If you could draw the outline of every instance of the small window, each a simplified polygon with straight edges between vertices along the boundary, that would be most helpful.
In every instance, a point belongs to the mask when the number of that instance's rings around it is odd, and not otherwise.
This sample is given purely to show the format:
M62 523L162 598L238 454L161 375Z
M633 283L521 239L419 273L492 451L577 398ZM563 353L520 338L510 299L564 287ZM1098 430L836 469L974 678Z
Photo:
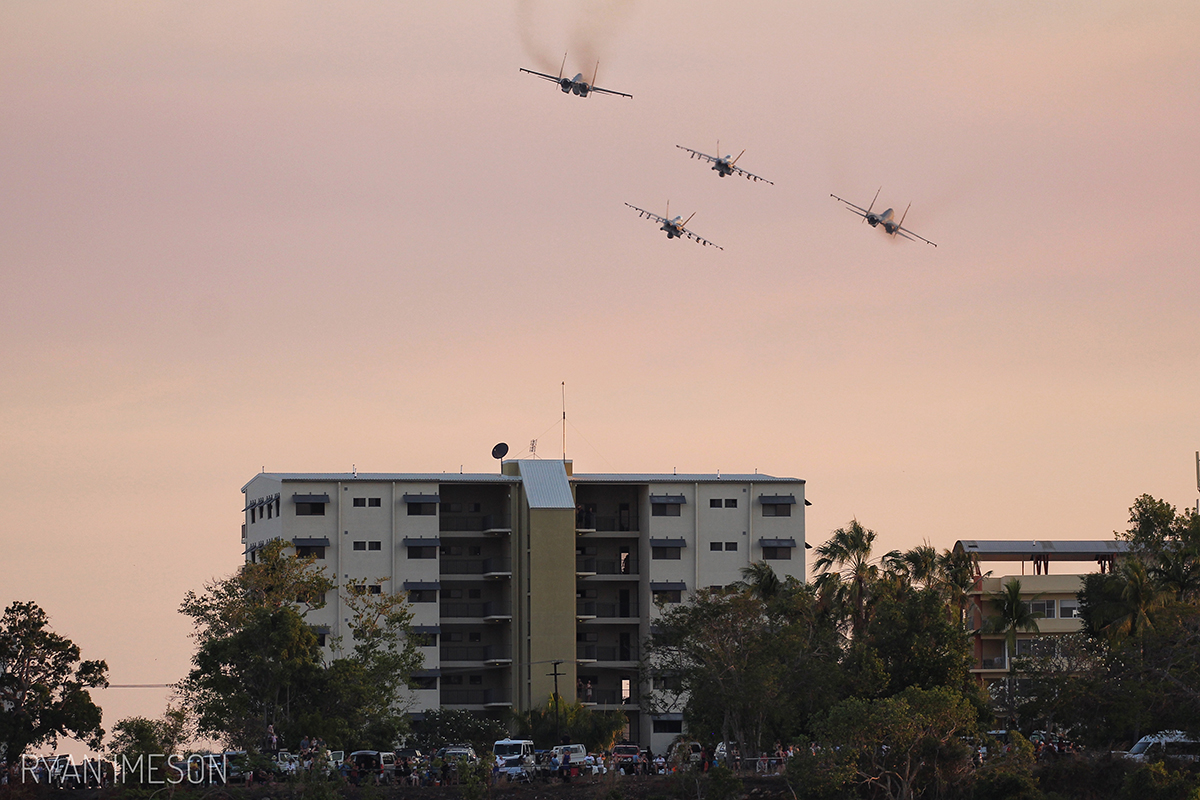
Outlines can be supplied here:
M297 557L302 558L307 558L311 557L320 560L325 560L325 547L321 546L296 546Z
M468 642L473 643L481 643L481 632L468 632Z
M478 686L482 685L483 681L483 675L469 675L468 678L469 685Z
M322 647L326 647L326 640L327 634L323 633L317 633L316 636L318 646Z
M720 552L723 550L723 546L721 542L710 542L710 551Z
M367 548L367 541L353 541L353 551L365 551Z
M437 512L437 503L408 502L407 505L407 513L411 516L434 516Z
M381 498L368 498L367 503L368 507L381 507Z
M710 508L722 508L722 499L710 499Z
M595 632L577 632L577 642L588 643L597 643L599 640L599 634Z
M659 560L680 560L682 548L678 547L652 547L652 559Z
M786 504L764 503L762 506L762 516L767 517L791 517L791 504Z
M663 720L653 720L652 725L653 733L658 734L679 734L683 732L683 724L682 720Z
M463 554L463 550L461 546L441 546L440 551L441 556L445 557L448 556L460 556Z
M297 502L295 505L296 510L295 512L297 516L325 516L325 503Z
M381 585L377 584L373 584L368 586L368 593L377 595L382 593L382 589Z
M736 498L730 499L724 499L724 508L737 508L738 502Z
M407 549L409 559L436 559L438 554L438 548L435 546L409 546Z
M460 673L456 675L450 675L442 676L442 681L444 685L462 685L463 681L463 677Z
M724 547L725 551L730 552L736 552L738 549L738 542L734 541L735 542L725 542Z
M472 546L468 546L468 556L480 556L482 553L482 546L474 545Z
M1049 619L1055 618L1055 600L1038 600L1030 602L1030 611L1035 614L1040 614L1042 618Z
M273 504L266 504L267 519L271 519L273 515Z
M459 631L452 631L444 634L444 640L453 643L458 643L463 641L463 633Z
M437 590L410 590L408 594L408 601L411 603L437 603Z
M464 590L456 588L454 589L447 589L443 590L443 597L446 599L462 599Z
M473 588L468 590L468 599L481 599L481 595L482 593L481 589Z
M481 513L481 503L466 503L467 510L471 513Z
M677 604L682 602L682 594L681 590L653 590L653 599L656 603Z
M381 541L369 541L367 544L367 549L370 551L381 551Z
M676 517L681 516L681 504L673 503L656 503L652 505L652 516L672 516Z
M367 503L366 498L353 498L353 507L366 507Z
M412 633L409 637L416 647L433 647L437 646L437 642L438 634L434 633Z
M1060 618L1065 619L1073 619L1079 617L1079 611L1078 602L1076 599L1060 600L1059 605Z
M412 677L411 681L413 688L419 690L436 690L438 687L438 678L435 676Z
M792 548L786 547L763 547L763 560L791 560L792 556Z

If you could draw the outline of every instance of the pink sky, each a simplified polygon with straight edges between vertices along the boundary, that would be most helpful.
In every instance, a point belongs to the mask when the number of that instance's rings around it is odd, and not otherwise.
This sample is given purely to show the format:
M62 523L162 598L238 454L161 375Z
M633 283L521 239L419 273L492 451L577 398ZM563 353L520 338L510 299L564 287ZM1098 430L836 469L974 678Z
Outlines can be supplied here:
M0 6L0 364L0 474L9 493L0 602L35 599L90 658L107 658L113 683L169 683L185 674L191 651L187 622L175 612L184 592L239 565L240 488L256 471L489 471L495 441L557 454L560 382L567 382L568 452L578 471L754 471L807 479L809 542L856 517L879 533L880 550L972 538L1103 538L1124 527L1130 502L1145 491L1183 507L1197 502L1194 452L1200 448L1197 188L1200 177L1200 8L1195 2L977 2L851 3L706 2L196 3L13 1ZM845 213L830 192L865 206L881 185L880 204L912 208L905 224L940 246L891 240ZM568 69L591 74L585 52L601 59L598 83L636 96L570 98L517 68L554 69L569 46ZM666 202L723 251L667 239L623 203L662 212ZM775 186L718 177L674 145L714 152L716 142ZM164 694L115 689L100 693L108 727L122 716L161 713Z

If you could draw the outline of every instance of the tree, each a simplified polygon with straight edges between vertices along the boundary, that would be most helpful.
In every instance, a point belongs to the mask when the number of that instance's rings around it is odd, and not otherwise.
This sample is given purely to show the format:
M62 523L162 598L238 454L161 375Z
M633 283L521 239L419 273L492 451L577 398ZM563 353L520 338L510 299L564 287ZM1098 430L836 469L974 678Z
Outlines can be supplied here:
M431 754L441 747L457 743L468 743L474 746L477 752L489 751L496 740L507 737L508 731L499 721L478 716L465 709L440 708L425 712L422 719L413 722L412 737L420 748Z
M940 688L928 690L912 687L897 696L875 700L849 698L836 705L816 728L816 740L852 762L856 782L865 789L868 796L880 795L901 800L922 796L932 787L941 792L948 787L961 786L970 774L971 752L960 737L978 731L976 708L964 697L950 688Z
M258 552L257 562L244 564L233 577L210 584L202 594L188 593L180 610L192 618L197 646L192 669L181 687L184 699L195 712L201 733L224 738L228 744L247 750L259 750L269 723L285 746L294 746L305 735L321 736L332 746L355 744L379 747L390 747L407 725L401 704L408 679L423 661L415 639L408 635L411 613L403 595L366 592L365 582L352 581L341 588L342 603L350 612L353 648L347 653L343 642L333 642L334 658L327 664L315 634L302 615L305 611L323 606L326 594L336 586L311 559L285 555L283 542L273 542Z
M58 736L71 736L98 748L103 735L101 709L94 703L88 689L107 686L107 664L100 660L81 661L79 646L50 630L46 613L33 602L15 602L6 608L0 620L0 755L15 763L29 748L46 743L56 745Z
M184 707L169 706L161 719L153 720L138 716L123 719L114 724L112 737L108 744L108 757L119 764L145 764L144 768L133 770L133 775L147 784L160 783L169 779L177 779L167 766L164 759L156 763L147 756L154 755L180 755L183 748L194 738L192 721Z
M996 633L1005 635L1006 647L1009 659L1015 653L1017 632L1021 631L1039 633L1037 620L1041 615L1032 611L1029 601L1022 599L1021 583L1018 579L1012 578L1002 586L1001 592L987 594L988 598L995 605L997 613L986 619L984 625L984 633ZM1040 594L1034 596L1031 600L1039 598Z
M569 738L570 742L585 745L589 752L611 749L618 735L628 723L626 716L619 711L596 712L590 709L578 701L568 702L561 697L556 700L552 695L543 707L515 714L517 732L520 737L533 740L539 748L547 749L561 743L559 738Z
M834 599L836 604L844 608L850 621L851 637L856 637L865 629L869 591L880 575L879 565L872 560L872 548L877 533L863 527L855 518L847 527L834 530L829 540L816 549L817 559L812 563L818 575L818 584Z

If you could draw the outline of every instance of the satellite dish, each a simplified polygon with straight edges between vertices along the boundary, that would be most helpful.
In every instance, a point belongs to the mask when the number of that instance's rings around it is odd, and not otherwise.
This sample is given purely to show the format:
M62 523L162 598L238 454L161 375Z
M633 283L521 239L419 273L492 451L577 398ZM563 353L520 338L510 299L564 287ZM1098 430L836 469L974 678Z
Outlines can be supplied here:
M509 446L505 443L501 442L494 446L491 452L492 457L496 459L502 459L509 451Z

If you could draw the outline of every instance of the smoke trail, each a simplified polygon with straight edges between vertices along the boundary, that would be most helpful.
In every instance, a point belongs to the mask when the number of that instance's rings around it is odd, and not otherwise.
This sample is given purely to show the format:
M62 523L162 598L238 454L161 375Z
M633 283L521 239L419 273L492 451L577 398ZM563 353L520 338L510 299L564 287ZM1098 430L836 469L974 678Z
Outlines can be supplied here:
M564 23L570 32L558 32L551 37L559 45L551 46L545 40L544 29L556 27L553 21L548 19L547 7L539 4L537 0L515 0L515 13L518 36L526 53L543 72L556 74L561 62L556 49L565 40L568 53L567 75L580 71L590 80L592 71L608 45L626 21L638 0L579 0L555 5L555 10L560 11L560 25Z

